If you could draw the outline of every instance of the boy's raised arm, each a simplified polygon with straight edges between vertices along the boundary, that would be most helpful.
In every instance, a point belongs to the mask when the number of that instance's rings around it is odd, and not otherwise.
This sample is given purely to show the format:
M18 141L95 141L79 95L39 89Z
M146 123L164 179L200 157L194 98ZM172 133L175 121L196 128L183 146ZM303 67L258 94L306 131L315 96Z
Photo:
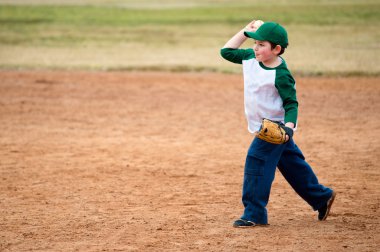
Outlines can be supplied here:
M233 36L223 47L224 48L231 48L236 49L240 47L246 40L248 38L244 35L244 31L249 31L254 32L258 29L257 24L255 25L256 20L251 21L248 25Z

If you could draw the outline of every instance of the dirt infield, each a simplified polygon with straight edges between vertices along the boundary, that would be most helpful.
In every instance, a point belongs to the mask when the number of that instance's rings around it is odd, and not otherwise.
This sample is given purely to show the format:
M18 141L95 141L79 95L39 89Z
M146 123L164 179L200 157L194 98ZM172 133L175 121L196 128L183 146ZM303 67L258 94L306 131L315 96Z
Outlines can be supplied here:
M315 212L296 195L280 174L276 174L268 207L270 226L243 230L232 228L232 221L243 213L240 198L245 155L252 138L247 131L243 110L243 88L241 76L203 73L182 73L32 72L2 71L0 75L0 251L9 251L255 251L376 251L380 243L380 78L297 78L298 98L300 102L299 130L294 137L322 183L335 189L338 194L330 216L326 222L317 222Z

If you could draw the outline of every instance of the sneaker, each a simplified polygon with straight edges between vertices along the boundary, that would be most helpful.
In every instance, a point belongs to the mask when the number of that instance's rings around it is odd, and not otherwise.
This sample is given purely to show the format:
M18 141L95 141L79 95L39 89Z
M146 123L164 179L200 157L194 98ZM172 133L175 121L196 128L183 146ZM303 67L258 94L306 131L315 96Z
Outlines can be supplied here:
M327 202L322 208L318 209L319 214L318 215L318 220L322 221L326 220L329 214L330 210L335 198L336 194L333 190L333 192L331 197Z
M242 228L253 227L257 225L254 222L241 219L236 220L233 224L233 227L238 228Z

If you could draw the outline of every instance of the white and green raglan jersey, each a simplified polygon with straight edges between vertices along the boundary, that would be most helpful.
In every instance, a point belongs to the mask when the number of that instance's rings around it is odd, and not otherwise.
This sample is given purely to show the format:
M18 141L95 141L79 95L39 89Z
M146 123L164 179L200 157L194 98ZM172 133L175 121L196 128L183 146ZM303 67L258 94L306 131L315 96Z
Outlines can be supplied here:
M248 123L248 128L249 132L253 133L259 130L263 118L284 122L292 122L297 126L298 104L296 96L295 81L287 67L285 62L281 57L282 63L278 66L274 68L269 68L256 60L253 49L244 49L222 48L221 53L223 58L231 62L243 65L244 83L244 95L245 113Z

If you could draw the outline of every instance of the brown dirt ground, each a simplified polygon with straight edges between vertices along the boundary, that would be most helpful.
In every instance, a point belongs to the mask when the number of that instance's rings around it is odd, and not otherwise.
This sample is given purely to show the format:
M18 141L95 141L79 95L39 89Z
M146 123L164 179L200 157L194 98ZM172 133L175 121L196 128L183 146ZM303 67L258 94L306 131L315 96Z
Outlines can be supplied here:
M338 195L331 214L326 222L317 222L315 213L290 187L279 173L276 174L268 207L270 226L242 230L232 228L231 223L243 212L240 198L245 154L253 137L247 132L243 109L242 76L204 73L157 73L0 71L0 251L115 251L312 251L375 251L379 249L380 217L380 78L297 78L298 98L300 102L299 130L294 137L322 183L335 189Z

